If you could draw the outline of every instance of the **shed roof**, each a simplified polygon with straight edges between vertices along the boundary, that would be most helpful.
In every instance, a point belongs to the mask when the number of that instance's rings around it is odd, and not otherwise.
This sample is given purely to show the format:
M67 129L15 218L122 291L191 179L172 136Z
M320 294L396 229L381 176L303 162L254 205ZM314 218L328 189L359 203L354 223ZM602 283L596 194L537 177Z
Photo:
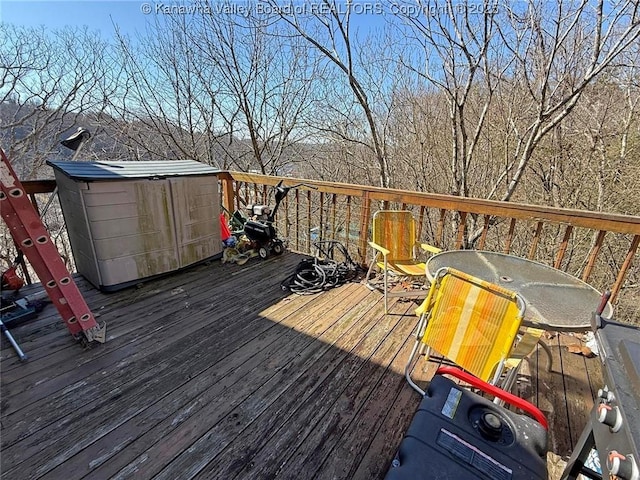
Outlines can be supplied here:
M115 180L145 178L162 178L169 177L215 175L222 171L205 164L191 160L157 161L107 161L91 162L69 161L51 161L46 163L74 180L92 181L101 180Z

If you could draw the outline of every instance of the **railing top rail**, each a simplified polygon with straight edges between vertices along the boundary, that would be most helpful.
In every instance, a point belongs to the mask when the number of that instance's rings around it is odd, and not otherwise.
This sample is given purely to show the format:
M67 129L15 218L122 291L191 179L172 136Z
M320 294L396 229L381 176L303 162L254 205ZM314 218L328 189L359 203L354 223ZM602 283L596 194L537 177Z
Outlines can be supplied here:
M626 215L584 210L551 207L466 197L458 197L450 195L418 192L369 186L286 177L271 176L231 171L227 175L235 181L268 185L275 185L281 180L294 183L303 183L315 187L320 192L359 197L367 196L371 200L389 201L478 214L538 221L544 221L618 233L640 235L640 216Z
M52 179L48 180L32 180L22 181L23 186L27 194L50 193L54 191L56 187L56 182Z

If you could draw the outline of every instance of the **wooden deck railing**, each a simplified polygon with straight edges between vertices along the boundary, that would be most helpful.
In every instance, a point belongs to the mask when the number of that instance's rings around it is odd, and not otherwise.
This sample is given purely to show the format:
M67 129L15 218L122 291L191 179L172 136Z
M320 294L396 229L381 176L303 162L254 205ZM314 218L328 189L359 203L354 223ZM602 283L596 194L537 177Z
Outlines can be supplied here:
M528 258L568 272L590 283L600 290L611 289L613 301L623 308L626 316L637 317L640 298L640 263L637 258L640 241L640 217L570 209L566 209L373 187L367 186L234 172L220 174L222 203L229 211L244 210L247 205L259 203L273 204L272 188L282 180L287 185L302 183L306 185L292 190L281 206L277 218L277 227L280 235L288 240L290 249L304 253L312 253L314 240L337 240L344 243L357 261L366 264L370 254L367 244L372 215L377 209L411 209L419 223L419 239L446 249L469 248L500 251ZM53 180L23 182L35 205L37 194L52 192L56 186Z
M625 296L626 311L636 316L640 270L637 253L640 242L640 217L570 209L566 209L373 187L350 184L268 176L238 172L230 172L221 176L224 206L231 211L253 203L273 203L272 187L282 180L287 185L302 183L312 188L303 186L291 192L278 213L278 227L281 235L289 239L290 249L311 254L313 239L341 240L361 263L367 263L369 231L373 212L385 208L412 210L418 222L420 239L446 249L470 248L505 252L541 262L575 275L601 290L611 289L613 302L618 302Z

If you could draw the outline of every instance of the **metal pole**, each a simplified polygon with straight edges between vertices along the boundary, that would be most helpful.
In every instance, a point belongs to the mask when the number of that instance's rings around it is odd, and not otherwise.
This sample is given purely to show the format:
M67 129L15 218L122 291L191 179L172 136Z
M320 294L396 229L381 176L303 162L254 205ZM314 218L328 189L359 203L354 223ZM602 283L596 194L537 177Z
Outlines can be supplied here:
M83 147L89 139L91 135L90 135L89 131L79 128L77 133L75 135L80 135L80 142L76 148L74 153L70 161L75 161L77 157L81 151ZM52 192L40 214L40 217L43 218L47 212L56 196L58 191L58 186L56 185L53 192ZM72 148L72 146L67 145L64 140L62 144L68 147L68 148Z
M28 359L27 355L23 352L1 319L0 320L0 327L2 331L5 335L18 355L21 361L25 361Z

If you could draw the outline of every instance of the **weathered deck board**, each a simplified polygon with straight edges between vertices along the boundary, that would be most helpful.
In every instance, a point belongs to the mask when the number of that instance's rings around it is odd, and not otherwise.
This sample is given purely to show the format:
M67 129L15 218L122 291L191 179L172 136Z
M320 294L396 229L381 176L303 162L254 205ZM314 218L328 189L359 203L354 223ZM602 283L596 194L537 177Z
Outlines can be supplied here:
M45 406L54 406L49 410L52 416L59 412L69 413L85 402L98 400L112 394L114 387L121 389L131 382L135 385L147 380L147 390L151 384L159 382L158 372L170 363L165 348L176 348L170 356L186 360L194 356L207 340L202 331L216 322L216 328L230 334L226 339L218 337L217 342L226 344L230 338L242 339L243 332L235 330L234 314L243 309L240 305L229 309L230 314L226 315L222 312L214 313L210 305L198 305L191 296L193 307L183 307L181 312L166 305L162 315L157 311L159 325L150 330L138 332L134 339L103 355L101 351L89 352L90 361L82 360L86 363L59 375L59 370L67 369L67 365L58 365L49 372L50 377L39 381L35 390L22 380L6 385L5 390L7 396L3 397L4 411L13 425L18 423L21 417L31 418L34 412ZM183 364L178 366L176 372L163 372L165 376L192 371L193 365ZM68 388L79 383L87 383L88 387L74 393ZM265 298L256 300L256 306L266 306L269 302ZM3 445L13 440L11 434L3 434ZM109 376L103 373L111 366L114 371ZM67 390L67 394L51 396L58 392ZM163 335L154 335L155 331L161 331ZM52 403L53 399L59 400L59 404ZM277 284L272 290L280 290ZM46 414L40 421L46 422ZM254 324L259 322L254 317ZM20 408L20 413L13 413Z
M124 467L139 455L150 455L153 459L154 451L146 453L147 449L154 448L164 457L168 454L169 447L160 441L167 435L171 434L180 439L171 443L171 449L175 450L175 455L180 454L182 441L187 445L198 438L198 428L206 429L217 418L224 418L225 410L249 396L255 388L255 381L259 384L266 381L273 372L269 369L264 368L252 375L253 371L259 367L261 363L273 363L255 354L278 340L278 336L289 335L292 339L283 338L279 340L289 348L273 352L273 355L285 355L296 351L294 340L305 340L293 330L272 329L268 335L262 335L259 341L246 344L222 361L218 363L202 375L192 378L187 386L169 397L155 404L148 420L146 415L132 420L133 425L120 428L115 434L124 435L119 431L129 432L133 431L139 434L137 440L114 461L110 461L103 466L101 473L106 476L116 473L119 467ZM112 438L105 438L103 449L107 449L114 444ZM225 391L232 391L234 398L230 397ZM155 425L147 424L153 420L157 421Z
M22 365L6 341L2 340L1 478L6 480L35 479L216 479L309 478L330 479L383 477L420 399L402 377L413 339L409 336L417 321L413 302L395 301L388 316L383 315L382 296L355 282L314 296L286 295L279 282L292 272L301 257L291 253L265 261L253 260L243 266L219 264L202 265L119 292L104 295L79 278L78 283L94 313L108 324L108 343L85 350L74 342L50 305L37 318L11 330L31 359ZM599 361L568 353L565 345L578 339L561 335L549 341L554 355L554 373L545 373L545 355L536 355L521 371L520 395L540 405L552 422L550 449L561 456L567 456L584 423L600 373ZM438 365L431 361L416 377L427 381Z
M292 402L285 407L292 417L280 423L276 432L266 441L259 442L258 450L239 473L241 478L265 478L275 472L288 478L305 478L317 469L335 443L340 432L345 429L354 414L385 370L387 363L397 351L402 338L388 335L398 325L399 319L391 316L384 317L379 307L374 315L369 315L370 320L361 323L365 331L355 331L357 342L348 355L341 355L333 373L312 389L304 385L300 396L292 394ZM234 471L229 467L221 469L215 461L204 470L199 478L210 478L218 472L229 478ZM254 424L250 437L266 431L273 431L272 413L268 411L260 417L266 415L267 425ZM411 330L405 322L402 332L407 337ZM341 342L341 349L347 350L347 343ZM343 339L351 343L356 339L352 337Z
M559 350L561 354L562 362L562 371L566 373L562 377L565 383L564 387L567 410L567 424L569 428L567 437L569 438L572 446L576 444L579 437L582 431L582 426L587 423L589 413L593 403L592 389L586 366L586 357L569 352L565 346L580 343L576 337L565 335L559 336L562 347ZM581 425L577 429L576 425Z

